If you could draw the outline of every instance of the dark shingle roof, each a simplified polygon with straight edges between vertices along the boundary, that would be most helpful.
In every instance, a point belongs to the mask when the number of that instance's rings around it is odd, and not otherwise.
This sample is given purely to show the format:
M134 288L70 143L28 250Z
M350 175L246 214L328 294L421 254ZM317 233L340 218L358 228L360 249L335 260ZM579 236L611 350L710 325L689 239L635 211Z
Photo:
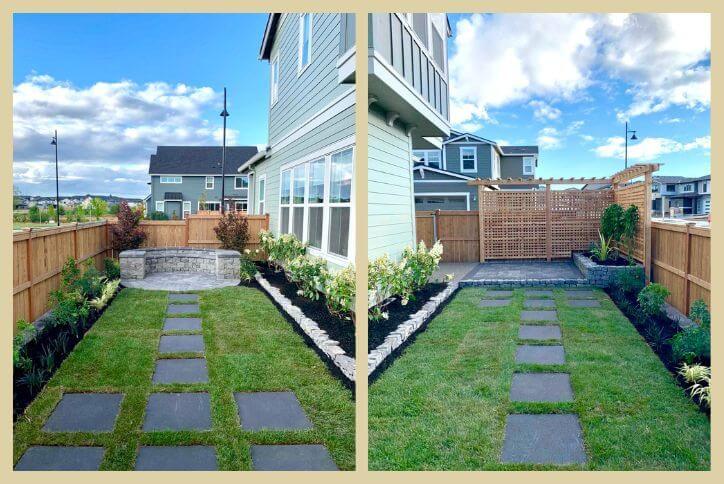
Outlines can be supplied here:
M704 175L706 176L696 177L672 176L652 176L653 181L660 183L667 184L674 184L699 181L710 180L712 175Z
M218 146L159 146L156 153L150 156L149 174L188 175L212 175L221 173L221 166L222 148ZM253 146L226 147L226 162L225 171L227 175L236 174L237 170L241 165L258 152L257 147Z
M538 151L538 146L499 146L504 155L517 155L538 154L539 150Z

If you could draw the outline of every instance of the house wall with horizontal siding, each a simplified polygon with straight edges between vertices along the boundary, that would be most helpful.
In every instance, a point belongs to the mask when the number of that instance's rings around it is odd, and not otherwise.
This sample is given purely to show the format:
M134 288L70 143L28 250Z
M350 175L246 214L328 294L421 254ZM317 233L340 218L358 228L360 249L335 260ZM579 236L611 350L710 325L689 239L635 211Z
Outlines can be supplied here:
M368 254L370 261L386 253L394 259L399 258L404 247L415 244L414 211L411 151L411 142L401 126L397 124L390 127L386 123L383 115L372 106L369 111L368 131Z
M491 145L487 144L457 143L450 143L445 145L445 169L451 171L473 177L488 178L492 177L491 164ZM477 172L463 172L461 166L460 147L476 147L477 155Z
M523 175L523 156L501 156L501 178L522 178L526 179L533 178L534 175Z
M221 176L214 176L214 188L209 190L205 188L206 177L195 175L182 175L182 184L165 184L160 183L160 176L151 176L151 197L149 204L151 211L155 211L155 201L163 201L165 192L181 192L183 196L183 201L191 201L191 212L196 213L200 196L204 192L207 201L221 201ZM234 176L226 175L224 194L227 199L243 199L248 198L248 189L234 189ZM171 216L170 210L165 210L167 215Z

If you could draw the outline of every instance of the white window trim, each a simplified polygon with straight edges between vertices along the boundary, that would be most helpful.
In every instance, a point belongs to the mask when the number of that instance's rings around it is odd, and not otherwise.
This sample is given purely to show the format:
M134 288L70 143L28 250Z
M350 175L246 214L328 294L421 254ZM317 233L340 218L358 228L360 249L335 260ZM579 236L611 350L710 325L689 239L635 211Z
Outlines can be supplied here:
M208 190L213 190L215 186L215 177L211 176L206 176L205 179L205 189ZM211 182L209 187L209 181Z
M412 152L423 153L425 158L424 163L425 166L429 166L432 168L442 169L443 165L442 155L441 150L434 150L436 149L428 150L418 150L416 149ZM430 165L428 159L429 153L437 153L440 159L438 160L437 165Z
M257 192L256 212L259 216L264 214L261 209L261 204L264 204L264 210L266 210L265 197L266 199L266 174L258 176L257 183L257 188L256 192ZM264 184L264 198L259 197L261 192L259 188L263 180Z
M445 197L450 196L458 196L466 198L466 206L467 206L466 210L470 212L470 192L417 192L414 197L437 196L441 196Z
M182 204L182 219L186 219L186 213L187 211L190 215L191 213L191 201L183 201Z
M249 187L249 176L247 175L237 175L239 176L234 176L234 188L235 190L239 190L248 189ZM236 183L237 179L243 179L245 178L246 180L246 187L237 187Z
M274 106L278 100L280 78L279 65L279 51L272 58L270 65L270 105ZM274 78L274 72L276 72L276 83L275 85Z
M183 181L183 177L178 175L162 175L164 176L160 176L160 181L159 179L160 184L181 184ZM177 179L180 181L168 181L168 179ZM163 181L165 177L166 181Z
M694 183L686 183L681 185L681 193L690 193L694 191L693 184ZM687 185L690 186L690 189L688 190L685 189Z
M241 198L243 199L235 199L233 200L234 206L234 210L240 210L237 208L237 204L242 203L246 204L246 210L244 210L248 215L249 211L249 208L248 199Z
M206 205L211 204L218 204L220 210L221 206L220 201L214 200L208 200L204 203L206 203ZM202 210L200 207L200 203L201 202L197 201L197 211L200 210ZM207 208L204 208L203 210L207 210Z
M155 211L160 212L164 212L165 210L165 202L163 201L156 201L155 204ZM160 210L159 207L159 203L160 205Z
M310 66L312 62L313 22L313 13L307 12L299 13L299 24L298 47L298 61L297 78ZM304 36L303 21L305 15L309 16L309 58L307 64L303 65L302 64L303 34Z
M534 175L535 173L535 157L529 157L527 156L522 158L522 164L523 162L522 171L523 175ZM530 172L526 172L526 166L530 166ZM526 165L526 160L529 160L530 164Z
M283 165L279 169L279 179L281 184L282 173L301 164L307 164L321 158L325 158L325 197L322 205L324 209L322 239L322 250L311 247L307 249L310 254L341 266L346 266L354 261L355 247L355 197L354 182L352 183L349 203L329 203L331 175L331 156L347 149L352 149L353 168L356 151L354 140L354 136L350 136L300 159ZM350 221L348 247L348 255L345 257L328 251L329 237L330 211L335 207L350 207ZM293 207L298 206L291 203L293 196L293 175L290 179L290 205L281 205L281 186L279 190L277 233L281 233L281 211L283 207L289 208L289 221L288 225L290 234L293 226ZM308 232L308 169L305 169L305 188L303 242L307 242ZM311 206L320 206L318 203Z
M477 148L473 146L459 146L460 164L460 173L477 173L478 169L477 158ZM473 162L474 160L474 165L473 169L467 169L464 167L463 156L463 150L469 150L472 149L474 155Z

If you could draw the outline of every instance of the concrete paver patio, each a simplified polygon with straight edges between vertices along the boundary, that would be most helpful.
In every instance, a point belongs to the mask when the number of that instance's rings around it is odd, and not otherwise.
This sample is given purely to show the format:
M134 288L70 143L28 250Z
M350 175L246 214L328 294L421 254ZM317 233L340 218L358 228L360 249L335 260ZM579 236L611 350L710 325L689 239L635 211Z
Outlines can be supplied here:
M84 446L73 447L67 446L31 446L26 451L15 466L15 470L22 471L91 471L98 470L105 452L104 447Z
M43 430L47 432L109 432L113 430L123 396L117 393L69 393L64 395L45 424Z
M140 471L187 471L191 470L200 471L213 471L218 469L215 447L207 446L197 446L144 446L140 447L136 460L135 470Z
M554 261L550 262L542 261L497 261L481 263L464 277L467 280L505 280L518 281L525 280L576 279L585 280L582 274L571 260L564 261Z
M122 286L148 290L179 291L194 291L205 290L238 285L240 281L239 279L231 279L217 280L215 276L207 274L194 272L193 273L175 272L160 272L148 274L144 279L122 279Z
M568 414L546 414L540 415L518 414L508 416L506 420L505 435L501 459L505 463L555 464L560 465L585 463L587 459L584 447L580 424L577 416Z
M324 445L252 445L251 450L252 465L254 470L265 471L334 471L338 469Z

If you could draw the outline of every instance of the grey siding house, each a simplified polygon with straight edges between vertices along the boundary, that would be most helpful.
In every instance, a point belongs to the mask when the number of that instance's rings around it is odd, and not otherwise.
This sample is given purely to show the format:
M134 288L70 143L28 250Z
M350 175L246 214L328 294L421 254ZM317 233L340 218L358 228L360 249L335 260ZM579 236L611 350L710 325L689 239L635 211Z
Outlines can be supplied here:
M537 146L502 146L493 141L477 136L452 130L449 137L446 137L440 149L412 150L415 163L414 174L415 210L477 210L477 188L466 185L468 181L477 178L501 178L501 184L492 188L505 189L534 189L537 185L506 186L503 180L507 178L534 178L538 160L539 150Z
M678 215L700 215L709 214L711 210L711 175L699 177L665 176L652 176L652 210L654 216L668 217L673 212Z
M348 266L354 259L354 202L353 183L355 144L355 35L353 14L325 13L271 13L268 18L260 50L260 59L269 63L270 75L270 94L268 147L239 167L239 174L248 176L251 193L249 211L254 214L270 214L270 231L276 233L291 233L308 244L310 253L326 259L332 268Z
M158 146L155 154L150 157L149 169L151 193L146 200L146 213L163 212L171 219L184 219L189 214L194 214L201 210L221 210L221 185L222 181L221 170L222 148L215 146ZM237 173L238 167L258 153L257 148L252 146L226 147L226 161L224 183L224 198L225 210L248 211L249 185L248 176ZM207 200L202 207L203 200Z
M416 239L413 170L413 149L441 149L443 138L450 134L449 111L449 87L447 40L451 33L447 17L444 13L374 13L368 15L369 30L367 55L369 96L368 147L368 253L370 260L386 253L394 259L399 257L405 246L415 245Z

